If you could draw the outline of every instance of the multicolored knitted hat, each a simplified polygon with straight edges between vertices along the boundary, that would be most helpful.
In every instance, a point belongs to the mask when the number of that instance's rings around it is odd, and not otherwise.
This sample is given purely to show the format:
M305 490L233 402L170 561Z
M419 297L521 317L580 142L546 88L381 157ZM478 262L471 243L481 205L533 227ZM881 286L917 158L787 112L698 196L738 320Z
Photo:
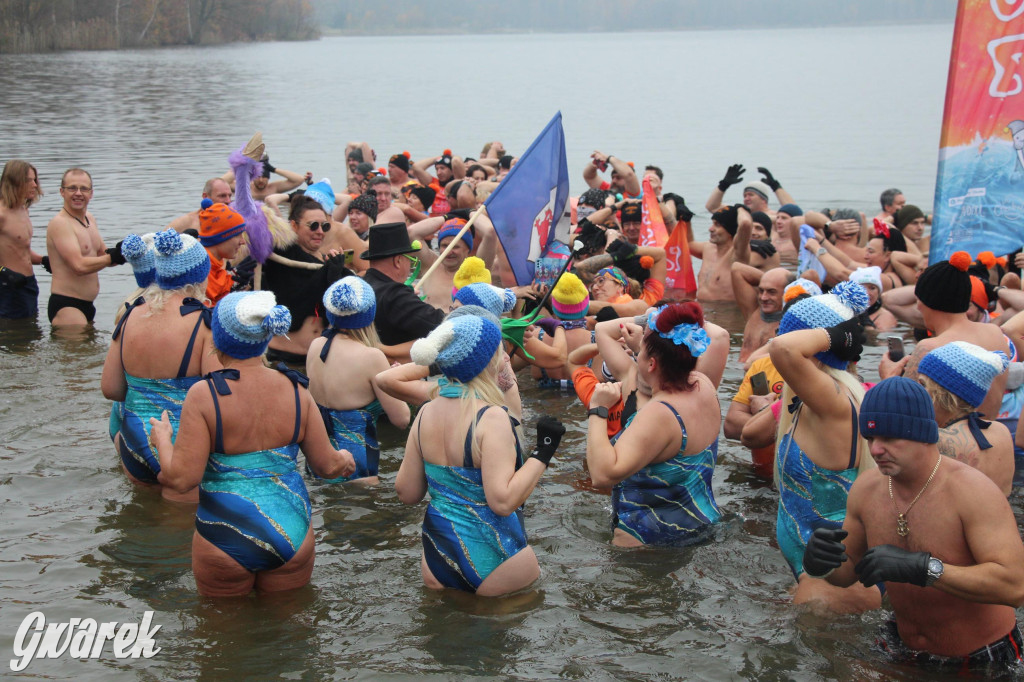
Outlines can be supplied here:
M590 299L586 288L578 276L570 272L565 272L558 280L551 294L551 301L554 314L562 320L571 320L584 318L589 308Z
M190 284L199 284L207 279L211 265L209 256L199 241L187 234L179 234L173 228L154 234L156 282L163 290L175 290Z
M237 212L226 205L221 203L214 203L208 198L203 198L198 218L200 223L199 236L200 243L206 248L221 243L242 233L246 225L244 218Z
M448 378L467 383L479 374L490 362L498 348L501 340L501 331L499 326L489 319L473 315L463 315L443 322L425 338L417 340L409 351L413 362L424 367L435 363Z
M318 202L329 218L331 216L335 206L335 194L329 178L324 178L319 181L307 187L304 192L305 196L312 198Z
M883 289L881 277L882 271L879 266L870 266L855 269L848 278L849 281L863 285L867 284L874 285L880 293Z
M133 234L128 235L122 242L121 251L126 260L131 264L136 281L140 288L145 288L154 283L156 279L156 272L154 242L155 233L148 233L141 236Z
M389 165L394 165L401 170L408 173L410 169L410 162L411 154L407 150L401 153L392 155L389 159Z
M881 381L866 392L859 411L859 425L861 434L866 438L879 437L910 440L925 443L936 443L938 439L938 430L932 401L926 390L917 382L903 376L894 376Z
M827 328L851 319L866 310L869 304L867 292L861 285L848 281L838 283L829 293L811 297L794 303L785 313L779 325L778 332L780 336L789 332L804 329ZM848 362L840 359L827 350L814 355L824 364L837 369L846 369Z
M376 220L378 209L376 198L373 194L364 193L353 198L349 204L349 210L358 210L367 215L372 220Z
M482 307L499 317L504 313L511 312L515 306L516 300L514 292L510 289L501 289L490 284L481 282L467 285L459 289L453 298L464 305L473 305Z
M374 322L376 307L376 299L373 289L362 278L354 276L346 276L332 284L326 291L323 297L326 317L332 326L339 329L362 329Z
M437 234L438 244L440 248L440 242L447 237L452 237L457 236L468 221L460 218L453 218L444 222ZM473 248L473 238L470 230L468 230L460 236L471 252Z
M963 313L969 309L972 289L968 269L972 260L966 251L957 251L950 256L949 260L932 264L921 273L915 286L915 294L922 304L933 310L952 313Z
M268 291L230 293L218 302L213 312L211 328L215 347L229 356L239 360L263 355L272 336L285 334L291 326L291 314L287 307L277 304L273 293Z
M994 379L1008 367L1009 361L1008 356L1001 351L988 351L976 345L961 341L953 341L931 351L922 358L918 367L918 373L928 377L950 392L974 407L978 407L984 400Z
M475 256L468 256L460 266L453 279L453 283L456 290L473 283L485 283L490 284L492 281L492 277L483 260Z

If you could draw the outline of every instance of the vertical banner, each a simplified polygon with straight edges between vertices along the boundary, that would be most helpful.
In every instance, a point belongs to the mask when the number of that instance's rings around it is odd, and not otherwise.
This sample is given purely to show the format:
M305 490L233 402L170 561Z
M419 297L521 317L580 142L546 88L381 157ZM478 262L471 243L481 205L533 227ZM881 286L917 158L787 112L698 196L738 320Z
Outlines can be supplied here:
M693 269L692 260L688 245L688 234L691 224L687 221L678 221L665 246L667 261L666 289L668 290L667 297L680 300L690 300L696 297L697 287Z
M565 144L560 111L547 125L484 203L506 255L518 285L527 285L533 280L537 261L544 256L559 230L566 232L558 223L568 220L565 209L568 201L569 185Z
M642 214L642 223L639 238L640 245L645 246L663 247L668 239L668 234L656 195L652 188L649 178L645 176L642 182L643 193L641 206Z
M955 24L942 128L929 260L933 263L947 259L954 250L965 250L974 255L986 249L998 255L1012 252L1024 244L1024 65L1020 64L1024 51L1024 0L960 0Z

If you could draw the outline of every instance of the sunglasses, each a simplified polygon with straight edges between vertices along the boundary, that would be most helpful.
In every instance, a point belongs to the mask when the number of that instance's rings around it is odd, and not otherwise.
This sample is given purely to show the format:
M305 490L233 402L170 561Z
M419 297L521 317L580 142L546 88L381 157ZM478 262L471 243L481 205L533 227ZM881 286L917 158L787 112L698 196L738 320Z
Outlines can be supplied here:
M402 254L402 256L406 258L411 262L414 267L420 263L420 259L416 256L414 256L407 254Z
M327 221L321 222L310 222L305 225L312 231L322 230L323 234L329 232L331 228L331 222Z

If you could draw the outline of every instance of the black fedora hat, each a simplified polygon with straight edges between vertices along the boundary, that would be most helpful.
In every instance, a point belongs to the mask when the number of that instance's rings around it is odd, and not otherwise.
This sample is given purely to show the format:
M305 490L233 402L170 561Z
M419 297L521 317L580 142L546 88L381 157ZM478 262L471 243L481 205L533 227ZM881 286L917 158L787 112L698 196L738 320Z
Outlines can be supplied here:
M360 258L364 260L374 260L419 251L411 245L406 225L402 223L388 223L372 226L369 231L369 249L363 252Z

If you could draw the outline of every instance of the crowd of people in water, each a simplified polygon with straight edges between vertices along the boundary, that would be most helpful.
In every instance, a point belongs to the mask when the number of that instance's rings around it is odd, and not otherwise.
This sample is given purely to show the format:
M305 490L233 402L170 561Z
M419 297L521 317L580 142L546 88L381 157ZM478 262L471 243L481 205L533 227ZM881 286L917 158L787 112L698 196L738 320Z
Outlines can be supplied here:
M595 150L583 167L587 190L571 200L571 234L537 259L534 282L517 282L494 226L481 206L518 161L495 140L472 159L447 151L419 159L397 152L381 168L369 143L347 145L345 187L273 166L260 144L232 153L229 171L207 181L193 209L157 232L130 235L108 248L89 209L93 180L85 168L69 168L60 179L61 210L46 225L46 255L33 252L30 209L43 192L35 166L8 159L0 179L0 319L37 318L36 265L53 274L47 314L53 327L91 324L103 268L129 265L139 288L120 307L102 373L101 391L112 403L108 431L128 480L177 502L197 504L191 566L201 595L228 596L293 589L310 582L315 554L307 480L323 485L380 485L379 419L409 432L403 459L393 479L400 502L416 506L428 498L422 526L421 574L425 585L499 597L529 587L544 564L528 543L523 507L557 454L565 426L549 415L525 429L519 382L576 393L586 416L586 470L594 487L612 490L611 543L629 547L713 543L720 514L712 484L721 436L749 448L752 468L778 488L777 543L794 576L793 601L842 613L891 608L878 642L896 659L959 670L1024 665L1015 608L1024 602L1024 547L1008 499L1024 466L1024 433L1017 432L1024 401L1022 254L958 253L928 266L930 217L895 188L882 191L878 214L803 209L768 169L730 165L703 205L712 217L707 241L696 241L684 197L663 189L663 171ZM669 253L642 242L644 192L652 192L669 233L681 230L698 268L695 295L667 285ZM718 390L730 356L731 334L705 318L702 303L735 300L745 320L738 357L745 373L723 416ZM895 333L877 368L858 366L868 330L887 332L901 323L915 331L912 352ZM724 203L733 186L741 189L741 203Z

